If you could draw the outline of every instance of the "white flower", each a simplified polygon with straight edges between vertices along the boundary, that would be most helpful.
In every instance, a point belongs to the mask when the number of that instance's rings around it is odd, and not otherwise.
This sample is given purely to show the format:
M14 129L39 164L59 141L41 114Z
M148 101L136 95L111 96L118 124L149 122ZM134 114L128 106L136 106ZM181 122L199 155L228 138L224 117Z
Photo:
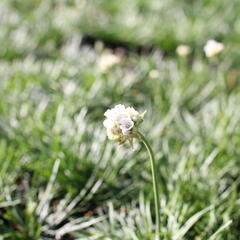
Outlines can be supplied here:
M217 55L224 49L224 45L221 43L214 40L208 40L205 46L204 45L204 50L207 57L212 57Z
M133 128L134 124L134 122L130 119L132 118L122 118L119 122L120 128L122 131L123 135L127 135L132 128Z
M157 69L153 69L149 72L149 76L152 78L156 78L155 79L159 77L160 75L159 71Z
M112 140L117 140L121 143L124 143L127 139L131 142L134 137L134 130L142 120L145 113L145 111L143 114L139 114L133 107L127 107L127 109L124 105L118 104L120 105L117 105L113 108L106 111L104 115L106 118L103 123L104 126L107 130L107 134L109 139Z
M105 119L103 123L104 127L107 128L113 128L114 126L114 122L110 119Z
M106 72L108 69L117 64L120 62L120 57L116 55L109 53L103 53L99 59L98 66L99 64L99 68L101 72Z
M110 140L118 140L120 137L119 129L115 127L113 128L107 128L107 135Z
M190 46L186 45L179 45L176 49L176 53L180 56L186 56L190 54L192 50Z
M137 121L138 120L140 116L138 112L132 107L128 107L126 110L130 117L133 121Z

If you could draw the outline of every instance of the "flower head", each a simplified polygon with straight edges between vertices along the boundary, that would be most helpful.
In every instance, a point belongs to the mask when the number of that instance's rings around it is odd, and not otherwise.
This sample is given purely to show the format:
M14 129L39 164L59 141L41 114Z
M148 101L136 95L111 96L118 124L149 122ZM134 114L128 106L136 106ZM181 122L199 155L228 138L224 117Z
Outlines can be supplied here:
M136 136L136 127L142 122L145 112L141 114L132 107L127 107L127 109L124 105L118 104L120 105L117 105L113 108L106 111L104 115L106 118L103 123L104 126L107 130L107 135L110 140L117 140L121 144L128 140L131 144L133 138Z
M186 45L179 45L176 49L176 53L180 56L186 56L190 54L192 50L190 46Z
M103 53L99 59L99 67L101 72L106 72L108 69L117 64L120 63L120 57L114 54L108 53L104 53L104 55Z
M204 47L204 51L207 57L213 57L217 55L224 49L224 45L221 43L214 40L208 40L205 46Z

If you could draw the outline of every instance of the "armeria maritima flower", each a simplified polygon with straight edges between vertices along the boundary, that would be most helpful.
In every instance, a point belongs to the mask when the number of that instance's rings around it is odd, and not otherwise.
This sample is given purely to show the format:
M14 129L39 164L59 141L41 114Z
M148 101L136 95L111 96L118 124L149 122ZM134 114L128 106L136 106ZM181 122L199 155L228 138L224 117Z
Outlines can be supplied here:
M145 116L146 111L141 114L132 107L126 107L120 104L113 108L106 111L104 115L106 118L103 123L107 130L107 134L109 139L118 141L121 145L127 141L132 145L133 139L134 138L141 140L146 148L150 158L152 174L153 184L154 199L155 205L156 226L155 235L155 240L160 240L161 229L160 228L160 209L159 190L157 176L156 166L154 154L152 149L145 136L138 130L138 126L143 120L144 114Z
M204 47L204 51L207 57L213 57L217 55L224 49L224 45L221 43L214 40L208 40L205 46Z
M186 45L179 45L176 49L176 53L180 56L186 56L190 54L192 50L190 46Z
M108 53L103 53L99 59L99 63L98 61L99 67L101 72L105 72L110 68L117 64L119 64L121 60L119 56L114 54Z
M124 144L123 143L128 140L131 144L133 138L136 137L136 127L142 122L145 112L141 114L132 107L125 107L124 105L118 104L120 105L117 105L113 108L106 111L104 115L106 118L103 123L104 126L107 130L107 134L109 139L119 141L120 144Z

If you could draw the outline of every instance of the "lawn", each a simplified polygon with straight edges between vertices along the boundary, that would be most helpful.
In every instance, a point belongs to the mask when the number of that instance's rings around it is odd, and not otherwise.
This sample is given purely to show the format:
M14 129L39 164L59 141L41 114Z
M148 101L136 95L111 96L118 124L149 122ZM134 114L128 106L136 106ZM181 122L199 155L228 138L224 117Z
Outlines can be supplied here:
M103 124L104 112L117 104L132 106L140 112L147 111L140 128L148 139L155 153L161 204L161 240L238 240L240 235L240 113L237 109L240 104L239 66L240 30L240 2L236 0L175 1L171 0L74 0L1 0L0 5L0 177L0 240L154 240L155 215L151 168L147 153L142 143L135 139L132 147L127 143L121 145L108 139ZM208 39L215 39L224 44L224 49L218 56L211 58L205 56L203 48ZM192 48L188 56L179 56L175 50L179 44L186 44Z

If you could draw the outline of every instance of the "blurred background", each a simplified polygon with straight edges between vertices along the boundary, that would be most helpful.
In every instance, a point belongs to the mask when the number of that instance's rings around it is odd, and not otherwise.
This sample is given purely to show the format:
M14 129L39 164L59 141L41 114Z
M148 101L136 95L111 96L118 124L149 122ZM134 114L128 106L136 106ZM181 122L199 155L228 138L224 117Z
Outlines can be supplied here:
M0 0L0 199L0 240L72 239L133 240L152 240L154 229L154 210L151 171L146 151L138 141L134 142L134 150L127 144L120 147L115 143L108 140L103 126L104 112L118 103L134 106L139 112L148 110L141 128L151 143L155 153L159 175L161 206L161 235L163 240L215 240L219 239L236 240L240 235L240 148L239 75L240 57L240 0L177 0L23 0ZM211 38L225 45L223 51L212 57L207 57L203 48Z

